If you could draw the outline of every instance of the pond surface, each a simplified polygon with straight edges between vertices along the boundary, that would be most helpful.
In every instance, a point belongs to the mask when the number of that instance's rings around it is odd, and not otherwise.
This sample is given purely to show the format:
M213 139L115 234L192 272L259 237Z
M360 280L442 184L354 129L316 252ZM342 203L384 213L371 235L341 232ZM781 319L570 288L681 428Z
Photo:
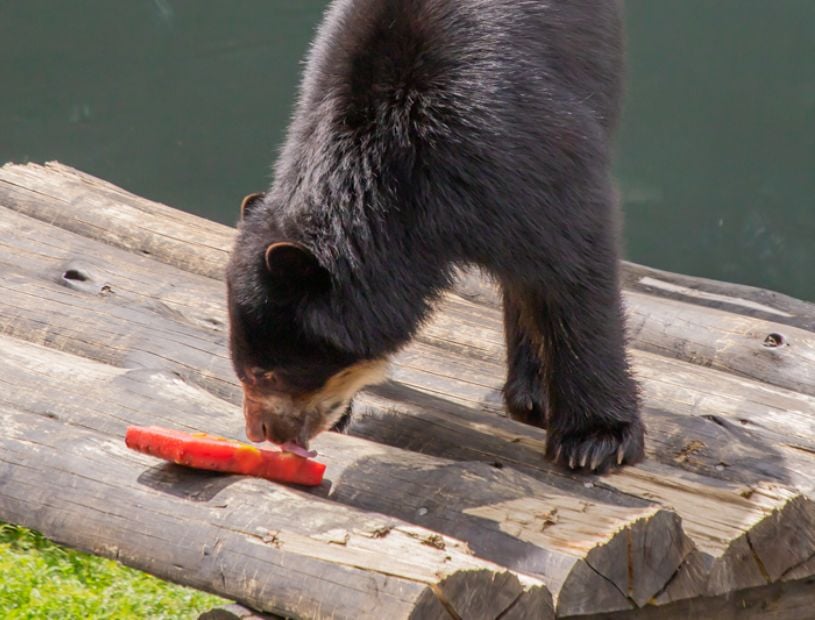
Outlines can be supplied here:
M289 117L303 56L326 2L321 0L26 0L0 2L0 162L60 160L146 196L232 225L241 196L267 186L272 162ZM635 261L670 270L767 287L815 301L815 1L804 0L626 0L629 41L629 86L625 118L619 137L617 169L626 215L626 256Z

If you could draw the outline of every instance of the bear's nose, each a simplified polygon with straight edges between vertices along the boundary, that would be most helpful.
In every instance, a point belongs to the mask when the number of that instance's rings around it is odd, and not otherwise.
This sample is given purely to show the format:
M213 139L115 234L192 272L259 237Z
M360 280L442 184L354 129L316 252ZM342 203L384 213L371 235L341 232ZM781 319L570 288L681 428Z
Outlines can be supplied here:
M245 397L243 409L245 420L245 431L247 436L251 441L260 442L267 440L279 444L285 443L290 441L300 443L303 427L296 416L290 398L267 398L258 400Z
M267 426L264 422L262 416L252 410L250 403L244 402L245 432L248 439L254 442L263 442L266 438Z

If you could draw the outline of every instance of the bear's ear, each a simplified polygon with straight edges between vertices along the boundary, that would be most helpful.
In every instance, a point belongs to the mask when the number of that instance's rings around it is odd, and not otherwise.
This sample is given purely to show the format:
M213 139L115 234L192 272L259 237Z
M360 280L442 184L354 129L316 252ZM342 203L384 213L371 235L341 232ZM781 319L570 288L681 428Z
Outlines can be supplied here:
M279 242L268 245L265 252L265 265L276 297L282 301L290 301L311 292L319 292L328 287L330 280L328 271L321 266L314 255L306 248L298 243L290 242Z
M240 220L243 221L250 212L262 203L265 193L252 193L243 198L240 209Z

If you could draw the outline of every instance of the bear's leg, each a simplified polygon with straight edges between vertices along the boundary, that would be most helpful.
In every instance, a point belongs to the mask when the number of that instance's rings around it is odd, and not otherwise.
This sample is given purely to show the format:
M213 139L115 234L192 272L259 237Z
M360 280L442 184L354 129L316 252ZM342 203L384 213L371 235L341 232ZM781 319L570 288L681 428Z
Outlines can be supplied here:
M504 325L507 355L507 379L503 389L503 394L510 417L518 421L545 428L546 424L545 396L543 392L543 378L542 361L540 355L540 346L533 343L528 334L529 328L522 323L521 310L521 302L509 286L505 286L503 292ZM540 338L536 338L534 342L540 343Z
M626 354L622 303L617 281L617 260L610 233L594 235L592 247L576 251L566 269L549 271L540 286L526 286L521 316L528 316L535 332L540 334L544 358L543 373L547 405L548 432L546 454L548 458L571 467L603 472L614 465L637 463L644 453L644 428L640 420L638 388L631 374Z

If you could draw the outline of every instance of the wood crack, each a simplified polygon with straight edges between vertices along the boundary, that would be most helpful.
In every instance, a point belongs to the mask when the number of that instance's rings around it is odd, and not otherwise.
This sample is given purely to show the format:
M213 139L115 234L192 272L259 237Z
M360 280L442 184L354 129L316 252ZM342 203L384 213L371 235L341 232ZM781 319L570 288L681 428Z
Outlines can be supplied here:
M629 602L634 609L640 608L634 600L628 593L623 591L615 582L607 577L593 566L591 564L588 560L582 560L587 567L598 576L606 582L611 585L614 590L620 593L621 596Z
M435 584L431 584L429 587L440 603L452 620L465 620L457 613L439 585Z
M753 545L749 531L745 535L745 540L755 562L762 576L765 580L767 584L771 584L772 580L769 573L766 568L763 561L760 557Z
M800 567L815 559L815 552L813 554L797 563L783 571L783 572L779 577L778 581L782 581L786 577Z
M506 617L521 600L526 594L526 591L521 591L511 603L500 613L496 616L495 620L501 620Z

